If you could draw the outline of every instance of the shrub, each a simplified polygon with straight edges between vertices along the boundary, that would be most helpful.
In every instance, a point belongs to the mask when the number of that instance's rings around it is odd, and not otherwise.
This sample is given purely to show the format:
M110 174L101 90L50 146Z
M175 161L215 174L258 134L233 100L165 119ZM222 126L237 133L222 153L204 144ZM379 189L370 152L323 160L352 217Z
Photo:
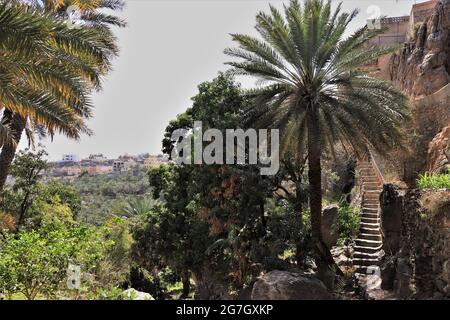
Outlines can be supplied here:
M350 205L345 201L341 201L338 212L338 225L339 237L337 241L338 245L347 245L352 239L356 234L359 228L360 224L360 210Z
M70 262L82 266L82 270L88 273L95 271L96 267L110 245L110 241L104 241L101 234L93 228L79 227L69 229L53 226L39 230L21 231L16 234L5 234L0 244L0 292L10 296L19 293L23 294L27 299L32 300L39 296L54 297L67 278L67 269Z
M446 174L440 174L438 175L427 173L420 175L417 181L417 186L421 189L435 189L450 188L450 171Z

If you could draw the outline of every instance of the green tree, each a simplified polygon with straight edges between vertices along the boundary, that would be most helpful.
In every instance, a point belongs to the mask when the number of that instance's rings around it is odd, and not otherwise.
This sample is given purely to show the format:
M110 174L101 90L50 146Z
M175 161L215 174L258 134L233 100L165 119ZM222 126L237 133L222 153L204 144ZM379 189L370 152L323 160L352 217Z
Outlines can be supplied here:
M328 265L332 262L331 255L322 240L321 229L322 202L321 159L326 150L333 152L334 143L342 143L346 149L351 149L360 157L365 154L368 146L383 154L393 146L401 143L403 137L400 126L407 115L407 98L390 84L364 71L366 64L393 50L370 46L368 42L381 31L362 27L345 39L344 35L358 11L342 14L340 4L333 12L330 1L316 0L306 0L302 8L299 1L293 0L284 9L284 16L272 5L269 14L262 12L257 15L256 29L264 40L241 34L232 35L234 41L239 44L239 48L226 49L225 53L242 61L228 63L239 73L256 77L265 85L250 92L256 99L255 107L249 112L251 120L257 125L280 127L284 149L296 149L301 156L306 152L308 159L309 199L313 240L316 245L320 260L326 259Z
M267 230L265 206L266 197L272 197L272 180L261 176L256 166L215 165L169 165L149 170L149 179L154 198L160 199L160 207L155 208L154 212L145 216L142 222L138 223L134 232L135 244L135 257L140 264L151 263L145 267L152 269L152 263L158 262L157 268L168 266L180 276L184 284L183 297L189 294L189 277L195 278L197 297L205 299L217 299L231 288L242 288L243 284L248 283L262 270L260 261L265 261L267 257L259 255L268 244L263 240L272 235ZM249 103L240 88L229 74L220 74L217 78L199 85L199 93L192 98L193 104L186 112L180 115L168 125L163 142L164 152L170 154L174 144L170 137L175 129L192 129L194 121L202 121L203 129L214 128L224 131L228 128L242 127L241 117Z
M12 166L11 171L14 178L14 183L10 189L3 190L2 192L0 204L3 210L14 215L17 219L18 226L22 226L29 213L30 208L41 193L41 187L39 183L40 175L48 166L47 162L42 158L47 155L45 151L41 150L36 153L31 152L27 150L22 151L20 151Z
M46 154L45 150L40 150L34 153L26 149L19 152L14 161L11 167L11 171L13 179L13 183L2 191L0 202L0 209L14 216L17 222L17 227L21 227L26 224L29 227L38 227L45 219L49 218L48 214L49 210L56 214L59 212L62 216L66 215L67 219L62 220L74 220L81 209L81 200L75 189L52 180L47 185L41 181L41 173L50 166L44 158ZM63 214L65 210L68 214Z

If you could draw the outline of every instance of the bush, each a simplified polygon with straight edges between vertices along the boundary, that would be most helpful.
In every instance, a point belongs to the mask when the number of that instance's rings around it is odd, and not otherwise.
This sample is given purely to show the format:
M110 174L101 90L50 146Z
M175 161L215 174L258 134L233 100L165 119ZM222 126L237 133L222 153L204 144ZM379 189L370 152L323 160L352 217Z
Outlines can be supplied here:
M81 266L83 272L94 273L98 264L111 244L109 241L105 241L100 233L95 229L84 227L79 227L67 229L52 226L38 230L21 231L16 234L5 234L3 239L0 243L0 292L10 296L19 293L24 295L27 299L32 300L38 296L53 297L63 286L64 282L68 280L67 271L69 263Z
M339 220L338 225L339 237L337 241L338 245L347 245L352 239L356 234L359 229L360 223L360 210L348 204L346 201L342 201L339 206L338 215Z
M417 181L417 186L421 189L435 189L450 188L450 170L447 174L443 174L435 175L427 173L420 175L419 174L419 178Z

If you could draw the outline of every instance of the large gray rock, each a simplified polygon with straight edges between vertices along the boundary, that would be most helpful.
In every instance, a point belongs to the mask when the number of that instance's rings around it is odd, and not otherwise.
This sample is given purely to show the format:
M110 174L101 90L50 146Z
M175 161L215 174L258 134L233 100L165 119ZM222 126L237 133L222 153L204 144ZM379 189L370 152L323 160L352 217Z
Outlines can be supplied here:
M154 300L154 299L149 293L137 291L136 289L131 288L122 292L121 297L127 300Z
M330 205L323 209L322 222L322 234L323 240L330 250L336 244L339 236L338 229L338 223L339 219L338 214L338 205Z
M252 300L329 300L334 299L333 295L329 292L323 283L319 280L311 275L305 274L294 273L276 270L268 273L263 276L254 284L252 294L251 296Z

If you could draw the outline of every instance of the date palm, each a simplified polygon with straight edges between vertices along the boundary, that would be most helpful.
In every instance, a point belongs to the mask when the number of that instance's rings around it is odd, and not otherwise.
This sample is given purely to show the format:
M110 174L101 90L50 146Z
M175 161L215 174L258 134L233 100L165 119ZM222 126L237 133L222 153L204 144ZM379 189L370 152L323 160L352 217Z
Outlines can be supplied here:
M255 106L248 113L249 119L259 125L273 125L281 130L283 150L293 149L308 155L309 198L313 241L322 257L331 256L322 241L321 226L322 206L321 159L325 151L333 151L335 143L341 143L347 150L351 149L361 157L369 146L383 154L397 143L401 143L403 136L400 127L408 112L406 98L389 83L377 78L365 68L372 60L393 50L373 47L367 43L380 32L363 27L346 37L347 27L357 14L356 10L350 13L341 13L341 4L333 11L329 0L306 0L303 7L295 0L284 6L284 15L271 5L269 14L260 11L256 18L256 28L262 39L240 34L232 34L233 40L238 43L239 48L226 49L225 53L239 59L229 63L237 73L256 77L261 85L250 92L256 100Z
M88 96L91 90L100 88L101 78L110 68L110 60L117 52L114 37L95 28L87 27L73 28L50 13L45 13L23 4L16 4L0 0L0 105L2 109L1 133L2 151L0 155L0 189L4 185L8 172L23 131L31 138L36 131L53 136L57 131L77 140L82 133L90 133L84 122L91 114L91 104Z
M58 17L66 18L70 14L73 8L77 13L77 18L82 21L98 27L105 27L113 25L122 27L126 24L123 20L116 16L105 13L102 9L117 10L122 10L126 3L122 0L35 0L31 2L37 7L41 7L46 11L55 13Z
M35 132L42 136L48 135L52 136L58 132L77 140L82 133L90 133L84 121L91 116L92 105L88 96L93 89L100 90L101 78L110 68L110 61L117 53L116 40L104 21L74 27L66 23L53 12L46 12L38 8L26 5L19 1L15 3L0 0L0 67L1 71L0 82L0 102L3 113L0 125L0 140L2 147L0 158L0 188L3 187L18 144L23 132L27 132L27 136L32 142Z

